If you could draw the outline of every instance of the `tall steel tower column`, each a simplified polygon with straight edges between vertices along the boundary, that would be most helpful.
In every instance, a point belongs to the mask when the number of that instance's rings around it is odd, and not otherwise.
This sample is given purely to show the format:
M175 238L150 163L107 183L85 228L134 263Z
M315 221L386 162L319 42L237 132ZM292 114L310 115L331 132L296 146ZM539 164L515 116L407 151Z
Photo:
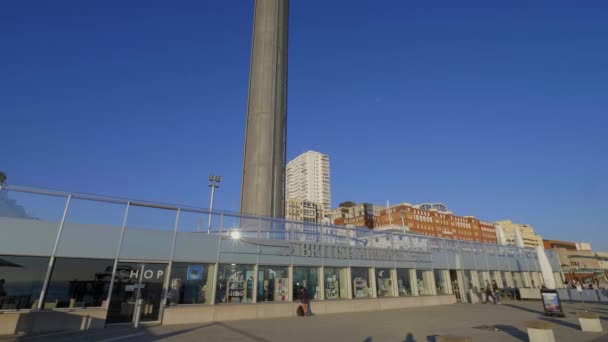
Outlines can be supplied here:
M284 210L286 147L286 123L288 23L288 0L255 0L255 6L253 35L250 68L249 88L241 197L241 213L278 217L284 217Z

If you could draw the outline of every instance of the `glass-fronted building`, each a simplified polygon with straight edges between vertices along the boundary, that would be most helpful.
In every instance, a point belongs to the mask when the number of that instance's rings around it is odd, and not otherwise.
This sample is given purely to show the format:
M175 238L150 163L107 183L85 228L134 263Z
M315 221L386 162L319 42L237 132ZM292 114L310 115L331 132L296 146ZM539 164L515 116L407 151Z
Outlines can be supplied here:
M106 324L134 322L136 315L141 322L186 323L246 318L292 316L303 289L312 301L311 309L316 313L343 312L453 303L457 301L470 301L484 286L486 280L495 281L503 288L540 288L543 282L535 250L437 238L386 231L376 231L289 221L186 207L33 189L13 186L0 192L0 308L3 313L25 315L78 315L95 318L87 327L98 327ZM549 257L557 278L560 270L557 259L549 253Z

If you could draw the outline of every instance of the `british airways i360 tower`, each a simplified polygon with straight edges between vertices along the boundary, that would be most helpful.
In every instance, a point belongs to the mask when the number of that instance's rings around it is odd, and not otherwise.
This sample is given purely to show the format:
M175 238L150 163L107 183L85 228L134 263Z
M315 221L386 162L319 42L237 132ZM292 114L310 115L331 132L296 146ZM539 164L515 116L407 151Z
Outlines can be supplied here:
M288 31L288 0L256 0L255 3L248 97L241 197L241 213L277 217L284 217L284 209L286 149L286 131Z

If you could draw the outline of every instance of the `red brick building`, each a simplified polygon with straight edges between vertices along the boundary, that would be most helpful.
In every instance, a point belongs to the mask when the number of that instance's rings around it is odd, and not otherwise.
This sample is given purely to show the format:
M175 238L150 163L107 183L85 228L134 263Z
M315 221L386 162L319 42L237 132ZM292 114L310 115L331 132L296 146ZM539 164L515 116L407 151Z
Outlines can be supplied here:
M441 206L446 209L441 211L433 208L427 210L421 208L428 208L428 205L417 205L415 206L405 203L392 206L388 209L375 210L376 214L372 216L372 211L363 211L361 215L355 215L350 218L338 217L334 218L334 224L341 225L366 226L372 229L380 230L385 229L399 229L404 226L413 232L429 236L461 240L482 242L487 243L497 243L496 232L493 223L481 220L471 216L457 216L450 212L443 206Z

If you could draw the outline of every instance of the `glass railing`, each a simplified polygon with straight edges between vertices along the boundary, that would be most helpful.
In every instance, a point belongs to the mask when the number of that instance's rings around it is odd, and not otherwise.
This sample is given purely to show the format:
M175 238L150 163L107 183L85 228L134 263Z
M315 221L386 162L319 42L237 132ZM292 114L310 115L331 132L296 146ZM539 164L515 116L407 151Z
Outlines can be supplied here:
M533 249L524 249L511 246L506 246L425 236L405 232L389 231L377 231L361 227L354 228L316 223L293 221L283 219L240 214L233 212L183 206L92 195L47 190L8 185L0 193L0 226L4 223L8 224L15 220L29 220L35 222L42 222L54 228L59 226L65 209L67 214L65 219L66 233L78 229L78 225L102 226L108 229L124 227L126 231L149 230L169 232L176 230L180 233L195 233L253 239L299 241L329 244L349 245L355 247L382 248L430 253L439 250L457 251L474 255L484 254L488 256L514 256L523 257L535 261L536 255Z

